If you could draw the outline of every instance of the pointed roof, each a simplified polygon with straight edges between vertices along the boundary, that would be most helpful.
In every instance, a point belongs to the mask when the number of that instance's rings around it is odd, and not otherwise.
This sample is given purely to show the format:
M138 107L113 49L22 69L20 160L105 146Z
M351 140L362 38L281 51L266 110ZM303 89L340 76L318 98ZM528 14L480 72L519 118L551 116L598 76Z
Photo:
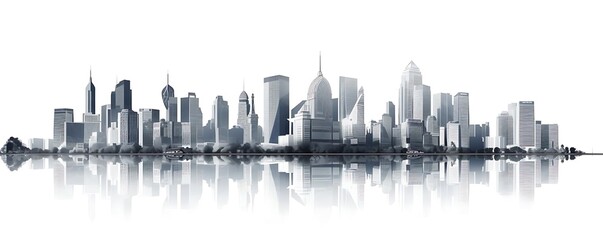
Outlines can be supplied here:
M405 70L411 70L420 71L416 64L411 60L409 64L406 66Z
M254 97L255 99L253 92L252 94L252 103L251 114L255 114L255 104Z
M247 101L249 98L247 93L245 92L247 91L242 91L239 97L239 100L242 101Z

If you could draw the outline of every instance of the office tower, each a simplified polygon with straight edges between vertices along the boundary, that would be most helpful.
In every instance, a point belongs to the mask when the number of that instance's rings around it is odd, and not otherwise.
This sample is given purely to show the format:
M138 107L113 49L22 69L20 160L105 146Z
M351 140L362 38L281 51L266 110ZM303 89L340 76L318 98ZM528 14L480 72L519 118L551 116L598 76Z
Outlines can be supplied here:
M122 109L119 115L119 138L121 144L131 144L138 143L138 133L139 135L138 126L138 113L129 109Z
M157 148L162 148L164 144L165 145L171 144L171 136L169 136L168 131L168 123L164 120L166 119L162 119L158 122L154 122L153 125L153 146Z
M139 125L138 123L139 129L139 145L143 147L149 147L153 146L154 127L154 123L158 123L160 120L160 114L158 109L140 109L139 112Z
M111 120L110 122L116 122L119 128L118 116L124 108L125 109L132 110L132 91L130 87L130 80L121 80L116 86L115 90L111 94L111 108L110 112Z
M61 145L61 148L65 148L72 149L79 143L84 143L84 123L69 122L65 122L64 125L65 132L64 133L64 141Z
M339 89L338 108L339 112L338 116L338 120L340 121L348 116L351 112L354 105L358 99L357 93L358 89L357 84L357 79L353 78L346 77L340 76L339 81Z
M517 112L515 122L516 127L515 132L516 140L515 144L521 147L534 147L535 139L534 135L535 133L535 120L534 101L520 101L517 105Z
M111 122L111 124L109 128L107 128L106 133L107 144L110 145L116 144L120 144L120 136L119 127L118 127L116 122Z
M557 149L559 148L558 137L559 139L558 132L558 125L556 124L542 124L541 127L541 147L544 149Z
M255 111L255 98L253 93L252 92L252 97L251 112L248 117L248 121L246 127L247 127L244 132L244 136L245 136L244 142L248 142L252 145L259 144L261 139L260 138L260 134L261 136L258 126L258 116Z
M497 117L497 131L496 136L497 136L505 138L505 142L508 143L513 140L513 118L508 112L504 111Z
M379 139L380 145L384 147L390 147L392 146L393 134L393 118L388 114L383 114L380 122L382 128L380 132L381 133Z
M250 107L248 93L247 95L246 91L242 91L239 97L238 109L237 120L237 126L238 126L244 129L247 124L249 112L250 112Z
M412 60L404 70L402 74L402 78L401 85L399 90L398 109L398 124L400 124L407 119L413 119L413 107L414 91L414 87L417 86L422 85L422 75L419 69Z
M534 130L535 130L534 137L534 147L537 149L542 149L542 133L543 135L542 128L542 122L540 121L535 121L535 125Z
M414 85L413 102L413 119L419 119L425 121L431 112L431 93L430 86L424 85Z
M342 119L341 123L342 127L341 131L342 131L343 142L351 144L365 144L366 142L365 130L364 115L364 92L362 86L358 93L358 98L355 103L351 111L348 116Z
M232 144L244 144L244 129L237 125L235 126L233 126L228 132L229 138L229 142Z
M470 147L469 136L470 138L469 126L470 122L469 109L469 94L464 92L460 92L455 95L454 100L454 104L453 108L454 114L453 113L454 121L459 122L460 128L460 144L457 144L457 147L468 148Z
M263 134L265 138L264 142L273 143L278 143L278 136L289 134L289 116L293 117L295 115L289 115L289 77L279 75L264 78L264 107Z
M220 143L228 143L228 138L229 116L229 109L228 102L224 100L222 96L217 96L214 102L213 107L213 120L215 132L215 142L219 144Z
M395 123L397 123L396 120L396 112L394 103L390 101L386 102L386 114L390 115L392 117L392 121Z
M479 150L483 150L485 147L486 141L486 137L490 137L489 127L489 123L487 122L484 124L470 124L470 130L469 128L470 136L470 149L473 151Z
M101 119L101 115L94 114L90 113L84 113L83 115L84 133L83 137L84 139L83 143L89 143L89 139L92 135L95 132L99 133L96 135L100 134L102 128Z
M169 108L169 99L175 96L175 93L173 88L169 83L169 72L167 75L167 84L162 90L162 100L167 111Z
M189 92L187 98L181 98L181 117L180 121L190 123L190 131L191 131L187 137L191 137L188 141L192 146L196 146L196 143L200 141L201 133L203 125L203 115L201 110L199 106L199 98L197 98L195 93L191 93Z
M437 120L438 119L434 116L431 115L426 118L425 123L426 131L430 133L433 136L439 136L439 126Z
M169 139L169 140L168 144L164 143L162 144L167 145L174 147L182 146L183 141L182 140L182 123L178 122L174 122L170 121L171 122L167 122L167 135Z
M454 119L453 108L452 96L448 93L437 93L433 94L432 111L432 115L436 117L439 127L446 127L446 124Z
M95 105L96 100L95 93L95 87L92 81L91 70L90 68L90 77L89 82L86 88L86 102L85 113L95 114L95 110L96 104Z
M422 120L416 119L408 119L401 124L401 128L402 146L412 150L422 150L423 144L423 137L425 128Z
M517 103L510 103L508 106L508 112L511 117L513 122L512 125L512 130L511 128L512 133L510 137L511 138L507 140L507 144L510 145L518 145L517 140L516 132L517 126L516 127L517 121Z
M308 91L306 104L312 119L322 119L326 120L333 121L332 104L332 93L330 85L327 79L323 75L321 69L320 63L321 59L319 57L319 70L318 75L311 83Z
M453 146L457 148L461 145L458 144L462 141L461 138L461 127L459 123L455 121L447 123L446 129L446 133L447 145L449 148Z
M294 118L296 114L300 112L303 107L305 106L306 100L303 100L301 101L291 109L291 113L290 114L291 118ZM290 122L290 134L293 134L293 122Z
M295 115L293 119L292 134L293 132L293 141L295 145L298 145L306 143L310 143L311 137L311 116L305 104Z
M176 97L170 97L168 100L168 108L166 112L166 121L171 122L178 122L178 98Z
M60 108L58 109L54 109L54 118L53 139L53 143L51 147L59 147L65 140L65 123L68 122L73 122L74 120L73 109L64 108Z
M448 146L447 142L447 138L446 127L439 127L439 145L442 146Z
M101 108L101 132L106 132L106 129L110 127L111 120L110 115L110 113L111 105L109 104L105 105L102 105Z
M190 122L180 122L181 125L182 147L195 147L193 146L197 144L196 143L192 141L193 135L192 137L192 132L193 128Z

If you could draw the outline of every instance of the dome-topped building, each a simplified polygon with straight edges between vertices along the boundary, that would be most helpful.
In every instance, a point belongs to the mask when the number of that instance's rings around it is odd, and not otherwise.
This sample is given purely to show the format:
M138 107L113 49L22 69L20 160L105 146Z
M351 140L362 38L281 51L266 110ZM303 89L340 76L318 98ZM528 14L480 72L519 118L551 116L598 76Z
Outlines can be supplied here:
M306 106L310 114L312 119L333 119L332 110L332 94L331 87L327 79L323 75L321 69L321 58L319 55L319 70L318 75L311 83L308 90Z

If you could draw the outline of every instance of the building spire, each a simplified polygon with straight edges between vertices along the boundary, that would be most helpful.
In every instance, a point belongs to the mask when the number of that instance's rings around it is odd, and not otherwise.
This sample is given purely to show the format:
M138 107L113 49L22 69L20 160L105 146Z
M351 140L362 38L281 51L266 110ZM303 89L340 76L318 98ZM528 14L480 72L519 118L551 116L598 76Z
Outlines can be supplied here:
M252 107L251 114L255 114L255 106L254 95L252 92Z
M167 85L169 85L169 71L167 71Z
M321 69L321 52L319 52L319 70L318 75L321 76L323 75Z
M91 66L90 67L90 83L92 83L92 79Z

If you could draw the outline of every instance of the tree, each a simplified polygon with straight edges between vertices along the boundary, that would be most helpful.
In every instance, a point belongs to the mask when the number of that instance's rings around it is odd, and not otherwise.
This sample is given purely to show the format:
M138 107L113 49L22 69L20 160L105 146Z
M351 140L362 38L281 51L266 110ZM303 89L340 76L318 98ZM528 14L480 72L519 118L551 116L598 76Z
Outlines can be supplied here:
M51 153L55 154L59 152L59 149L57 147L53 147L51 151Z
M212 153L213 151L213 146L209 145L205 145L205 147L203 149L203 153Z

